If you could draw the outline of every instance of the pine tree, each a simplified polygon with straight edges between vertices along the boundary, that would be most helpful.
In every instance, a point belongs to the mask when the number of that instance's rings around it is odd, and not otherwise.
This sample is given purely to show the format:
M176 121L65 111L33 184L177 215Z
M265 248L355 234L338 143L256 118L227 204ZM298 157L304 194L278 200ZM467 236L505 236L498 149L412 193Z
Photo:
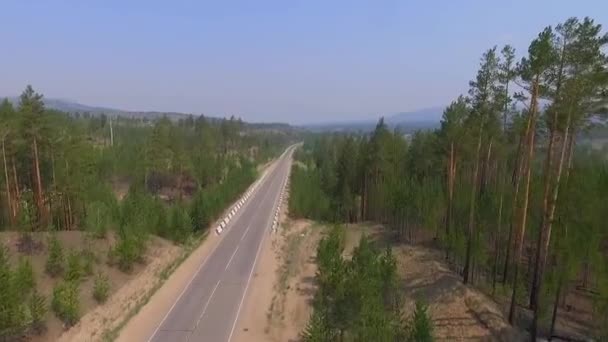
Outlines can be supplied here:
M52 233L48 241L48 257L45 268L46 271L50 276L55 277L62 273L64 269L64 261L63 248L56 234Z
M47 311L46 298L42 295L38 293L35 289L29 300L29 308L32 322L31 324L32 328L35 333L39 334L46 329L45 322L45 318Z
M80 281L83 276L83 269L81 263L81 254L74 250L72 250L68 253L67 262L67 266L66 271L63 278L67 281L76 283L80 282Z
M20 295L19 298L20 301L24 301L28 296L35 288L36 284L34 276L34 272L30 261L26 258L21 258L18 265L13 278L14 285L16 289L18 289Z
M416 342L431 342L434 340L432 336L433 328L431 319L427 311L427 307L424 303L420 302L416 302L415 310L412 318L410 336L409 340Z
M67 327L72 326L77 323L80 317L79 298L79 287L77 282L64 281L55 286L53 290L52 308L58 318L62 320Z
M93 298L99 303L104 303L107 299L109 294L110 286L108 277L101 273L99 273L95 278L93 290Z

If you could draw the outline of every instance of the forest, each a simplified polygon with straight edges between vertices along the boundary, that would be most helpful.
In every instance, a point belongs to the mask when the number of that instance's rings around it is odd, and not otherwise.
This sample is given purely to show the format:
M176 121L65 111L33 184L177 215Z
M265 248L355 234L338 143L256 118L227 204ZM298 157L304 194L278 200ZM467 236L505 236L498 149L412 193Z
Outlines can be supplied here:
M184 115L180 120L136 118L80 113L65 113L45 108L43 96L28 85L14 105L6 99L0 103L0 134L2 171L0 178L0 233L18 232L17 255L11 255L5 241L0 241L0 340L44 332L47 313L51 311L68 327L77 323L81 316L79 287L84 279L94 277L93 297L100 303L107 299L110 289L107 275L95 271L97 261L85 245L81 250L66 249L58 238L60 232L81 231L93 245L100 241L114 241L106 256L107 262L125 273L131 272L136 264L141 263L149 240L156 236L181 244L204 235L210 223L256 179L258 167L278 155L293 138L290 132L261 124L251 125L234 117L223 119ZM38 290L36 276L33 271L31 257L43 253L47 255L44 273L58 281L51 293L46 295Z
M608 36L592 18L570 18L562 23L544 28L530 43L527 51L517 52L510 46L492 47L482 54L477 72L469 83L469 93L458 96L444 111L440 128L408 135L388 129L381 118L372 134L311 134L296 154L292 172L289 208L291 216L336 223L369 221L382 223L393 232L396 241L412 243L430 239L443 252L446 260L462 277L462 282L484 289L497 301L505 304L509 322L529 331L532 338L560 336L556 326L557 316L575 313L589 324L589 335L600 340L608 338L608 230L603 217L608 209L608 162L606 152L580 143L590 131L604 131L608 109ZM318 299L311 325L321 314L328 315L329 306ZM316 277L324 287L324 260ZM375 324L376 315L365 323Z

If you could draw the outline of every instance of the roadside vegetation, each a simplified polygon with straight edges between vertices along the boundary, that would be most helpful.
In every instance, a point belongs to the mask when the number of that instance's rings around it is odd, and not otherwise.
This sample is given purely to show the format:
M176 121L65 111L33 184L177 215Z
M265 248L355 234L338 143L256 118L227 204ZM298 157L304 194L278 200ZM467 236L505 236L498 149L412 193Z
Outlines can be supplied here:
M604 131L608 104L608 35L590 18L571 18L553 27L547 27L531 42L527 51L519 53L509 46L489 48L482 55L478 72L470 82L468 95L461 95L445 109L440 129L407 135L389 130L381 118L372 134L313 134L296 153L292 171L289 207L291 216L337 223L373 221L383 224L393 230L396 240L410 243L432 239L464 283L480 287L505 306L509 322L528 330L532 336L560 336L568 338L608 338L608 233L603 216L608 209L608 163L605 153L580 144L589 130ZM327 295L324 288L334 272L345 272L335 278L343 282L347 271L343 260L325 250L330 243L339 251L339 239L329 237L319 248L320 271L318 277L320 299L315 299L315 313L305 334L311 340L320 333L341 336L360 336L348 325L359 318L358 327L379 328L378 322L396 322L396 318L379 309L380 316L359 316L347 310L339 313L329 312L323 301L334 301L335 283ZM582 317L583 331L561 330L559 322L580 322ZM385 336L383 331L375 330L375 336ZM376 261L390 257L378 254ZM326 253L335 256L326 261ZM364 272L366 280L374 276ZM351 284L349 290L359 288Z
M181 245L204 233L212 221L253 182L257 175L257 167L282 151L292 137L289 132L262 125L252 125L235 118L221 119L184 115L181 119L172 121L166 117L151 119L147 117L133 118L83 113L64 113L45 108L42 96L29 85L14 104L5 99L0 104L0 302L0 339L9 339L43 333L50 313L61 320L66 327L76 324L89 307L90 298L102 304L116 289L106 264L125 273L134 273L145 263L150 241L159 237ZM59 239L60 233L76 233L79 242L66 246L65 234ZM39 273L32 267L32 259L44 261ZM87 299L82 299L84 283L92 288L86 290Z
M371 240L363 235L349 260L343 257L344 243L344 228L336 225L319 243L316 257L318 270L316 276L317 289L313 303L314 310L307 326L301 336L307 342L337 341L432 341L432 324L424 303L418 303L411 319L407 319L402 310L402 302L398 282L396 261L390 248L380 251L373 245Z

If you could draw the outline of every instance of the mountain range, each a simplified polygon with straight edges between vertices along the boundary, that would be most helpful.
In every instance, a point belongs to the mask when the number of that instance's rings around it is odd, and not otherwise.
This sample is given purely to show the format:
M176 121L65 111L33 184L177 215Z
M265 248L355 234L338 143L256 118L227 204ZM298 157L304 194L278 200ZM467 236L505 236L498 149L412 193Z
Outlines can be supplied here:
M381 115L376 119L372 119L352 121L344 121L304 125L304 127L310 130L319 132L326 131L340 131L351 132L362 131L364 132L373 130L377 123L380 117L383 117L387 126L393 129L398 129L405 133L410 133L419 130L425 130L437 128L441 119L444 107L431 107L423 109L393 114Z
M166 116L172 120L178 120L192 114L173 112L143 111L130 111L106 107L85 105L74 101L56 98L44 98L45 107L69 113L88 113L92 115L99 115L104 114L114 116L119 116L135 118L143 118L154 119ZM385 115L383 116L387 125L392 128L397 128L403 131L413 131L421 129L432 129L438 127L444 107L431 107L418 110ZM301 125L301 127L316 131L369 131L373 129L377 123L377 119L362 120L344 121ZM8 97L9 101L16 105L19 101L18 97Z
M96 106L91 106L65 99L51 98L44 97L43 100L46 107L52 109L69 113L88 113L94 116L104 114L112 116L118 116L134 118L143 118L154 119L163 117L167 117L172 120L177 120L189 116L190 114L175 112L142 111L129 111L120 109ZM19 101L19 97L8 97L9 101L16 105Z

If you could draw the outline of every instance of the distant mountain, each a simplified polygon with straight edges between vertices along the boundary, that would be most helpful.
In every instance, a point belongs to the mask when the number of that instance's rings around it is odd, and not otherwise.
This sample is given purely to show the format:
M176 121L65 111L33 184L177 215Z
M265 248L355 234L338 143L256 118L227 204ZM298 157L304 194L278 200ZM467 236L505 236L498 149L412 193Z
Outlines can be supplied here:
M438 123L441 119L444 107L433 107L407 112L403 112L387 116L385 116L385 122L390 125L401 125L411 123L421 123L425 122L434 123Z
M62 99L52 98L48 98L44 97L43 100L47 108L53 109L70 113L81 112L81 113L88 112L95 115L102 114L100 113L111 114L126 113L127 111L112 108L100 107L91 106L82 104L73 101ZM9 97L8 100L14 104L12 105L17 105L19 101L19 97Z
M438 128L444 107L433 107L414 111L397 113L384 116L385 122L390 128L396 128L405 133L410 133L419 130L428 130ZM328 131L339 132L365 132L373 130L379 118L374 120L365 120L353 121L335 122L314 124L304 125L303 127L313 131L320 132Z
M69 113L88 113L94 116L104 114L112 116L118 116L134 118L140 118L157 119L165 116L172 120L176 121L182 118L185 118L191 114L180 113L176 112L141 111L129 111L120 109L104 107L91 106L64 99L52 98L45 98L43 100L47 108L53 109ZM20 102L18 97L8 97L9 101L16 105Z

